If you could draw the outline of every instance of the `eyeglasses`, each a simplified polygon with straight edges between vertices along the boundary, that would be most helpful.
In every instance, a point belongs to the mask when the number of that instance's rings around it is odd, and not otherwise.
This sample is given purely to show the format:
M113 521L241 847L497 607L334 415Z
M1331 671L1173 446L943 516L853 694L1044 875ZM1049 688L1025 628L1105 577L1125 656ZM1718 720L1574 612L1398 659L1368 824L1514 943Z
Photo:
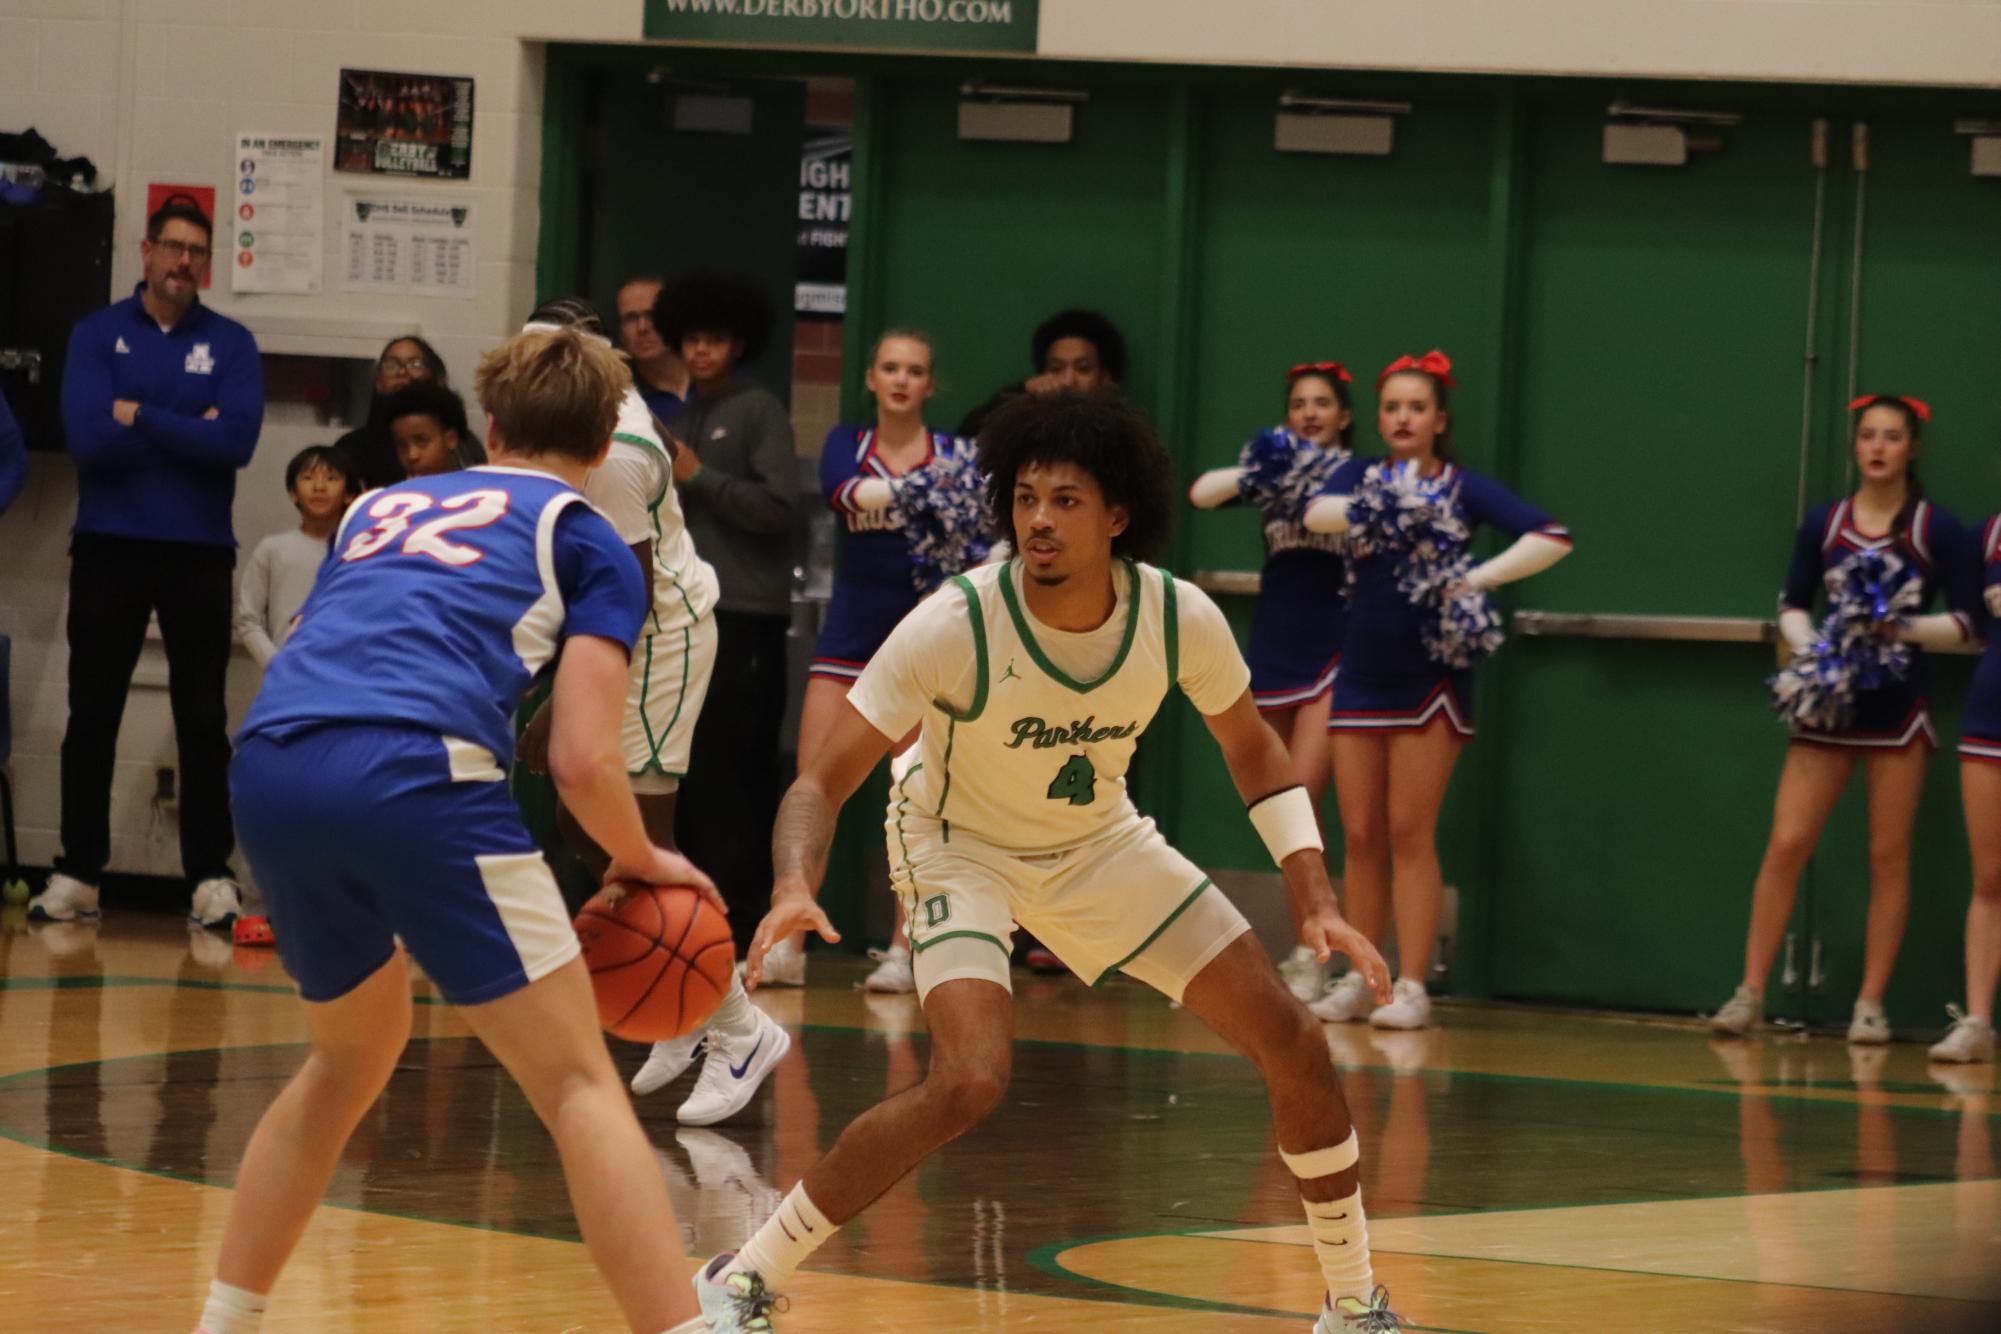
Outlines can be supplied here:
M176 259L184 257L195 262L206 262L211 258L212 252L208 246L191 244L177 240L170 239L151 242L153 246Z
M413 377L421 376L429 373L429 363L422 358L398 359L384 357L379 364L383 372L400 372Z

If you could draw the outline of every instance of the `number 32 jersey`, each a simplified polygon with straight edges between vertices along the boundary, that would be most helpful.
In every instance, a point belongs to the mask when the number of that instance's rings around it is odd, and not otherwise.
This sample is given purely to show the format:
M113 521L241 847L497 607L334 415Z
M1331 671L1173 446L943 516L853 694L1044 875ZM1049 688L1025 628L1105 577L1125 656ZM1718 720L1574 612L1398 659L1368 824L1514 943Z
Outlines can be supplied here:
M905 618L870 661L847 698L885 737L900 738L921 722L921 736L898 789L897 814L908 825L932 821L1027 856L1074 847L1134 816L1124 779L1137 741L1172 685L1178 684L1202 714L1221 713L1248 688L1249 674L1224 615L1202 591L1153 567L1129 561L1114 566L1115 606L1103 626L1081 634L1056 630L1034 619L1023 596L1021 562L982 566L949 581Z
M406 724L482 748L502 770L512 761L514 711L532 679L573 635L593 635L632 648L645 611L644 581L630 551L577 491L547 473L492 465L409 481L362 496L345 514L294 632L272 662L240 736L289 734L334 722Z

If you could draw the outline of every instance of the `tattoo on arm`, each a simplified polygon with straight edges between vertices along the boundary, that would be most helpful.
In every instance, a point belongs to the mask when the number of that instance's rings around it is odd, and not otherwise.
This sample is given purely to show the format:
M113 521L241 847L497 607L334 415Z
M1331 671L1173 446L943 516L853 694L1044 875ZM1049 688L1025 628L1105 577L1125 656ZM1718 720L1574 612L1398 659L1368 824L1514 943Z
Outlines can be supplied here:
M779 879L795 875L804 878L816 894L824 875L834 835L836 808L816 785L796 781L783 798L774 824L773 843L773 865Z

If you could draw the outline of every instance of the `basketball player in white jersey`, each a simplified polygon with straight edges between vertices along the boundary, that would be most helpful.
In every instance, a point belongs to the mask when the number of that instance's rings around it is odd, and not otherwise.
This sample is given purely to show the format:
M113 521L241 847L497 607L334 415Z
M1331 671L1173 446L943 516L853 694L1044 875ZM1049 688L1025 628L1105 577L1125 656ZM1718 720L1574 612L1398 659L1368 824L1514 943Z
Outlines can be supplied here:
M687 772L694 726L704 703L716 654L717 631L712 611L718 597L718 579L689 536L673 479L671 455L638 388L627 387L607 456L590 474L583 493L633 551L649 587L649 610L632 653L621 740L628 776L650 837L660 846L675 850L675 809L679 784ZM677 1079L700 1058L703 1065L694 1088L676 1111L677 1121L694 1127L718 1123L742 1111L791 1045L789 1033L750 1003L739 979L732 977L730 990L707 1026L682 1037L656 1043L631 1083L634 1094L648 1095ZM611 342L601 316L587 300L569 296L541 304L523 332L572 327L604 343ZM567 809L558 804L558 831L595 876L602 876L609 861ZM537 772L545 772L550 715L546 705L531 723L521 744L522 761Z
M933 1048L927 1079L858 1117L738 1255L717 1256L696 1280L714 1330L762 1329L792 1273L818 1247L936 1149L976 1126L999 1101L1009 1078L1012 1024L1008 945L1016 920L1087 981L1122 970L1186 1005L1256 1065L1266 1083L1284 1161L1297 1178L1326 1287L1316 1334L1398 1329L1371 1271L1360 1192L1357 1143L1321 1027L1289 992L1235 906L1133 809L1124 780L1137 737L1176 685L1204 716L1258 831L1283 872L1299 937L1322 960L1343 952L1386 1000L1389 974L1378 952L1342 918L1326 876L1315 816L1279 738L1259 718L1245 665L1221 611L1196 588L1140 561L1166 538L1174 502L1172 464L1143 417L1116 397L1062 394L1013 400L990 419L980 442L993 527L1012 536L1017 557L957 576L903 620L861 673L824 744L786 796L776 824L773 903L752 944L747 974L755 986L769 946L804 927L836 938L816 901L839 808L898 739L921 724L920 741L897 767L887 830Z

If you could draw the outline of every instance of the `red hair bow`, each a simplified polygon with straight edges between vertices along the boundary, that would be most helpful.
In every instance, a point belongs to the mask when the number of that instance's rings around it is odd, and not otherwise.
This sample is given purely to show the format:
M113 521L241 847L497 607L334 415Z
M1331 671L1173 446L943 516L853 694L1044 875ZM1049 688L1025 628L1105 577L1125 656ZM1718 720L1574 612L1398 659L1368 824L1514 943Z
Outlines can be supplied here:
M1922 422L1930 423L1931 411L1929 404L1912 396L1888 394L1866 394L1852 400L1848 405L1850 411L1860 410L1879 400L1889 400L1903 404Z
M1433 349L1421 357L1401 356L1387 366L1378 378L1376 386L1378 391L1390 376L1407 371L1417 371L1431 375L1447 387L1454 387L1456 383L1451 374L1452 362L1441 350Z
M1326 376L1342 383L1353 383L1353 378L1350 372L1337 360L1311 363L1302 363L1292 366L1287 373L1288 380L1296 379L1304 375L1310 374Z

